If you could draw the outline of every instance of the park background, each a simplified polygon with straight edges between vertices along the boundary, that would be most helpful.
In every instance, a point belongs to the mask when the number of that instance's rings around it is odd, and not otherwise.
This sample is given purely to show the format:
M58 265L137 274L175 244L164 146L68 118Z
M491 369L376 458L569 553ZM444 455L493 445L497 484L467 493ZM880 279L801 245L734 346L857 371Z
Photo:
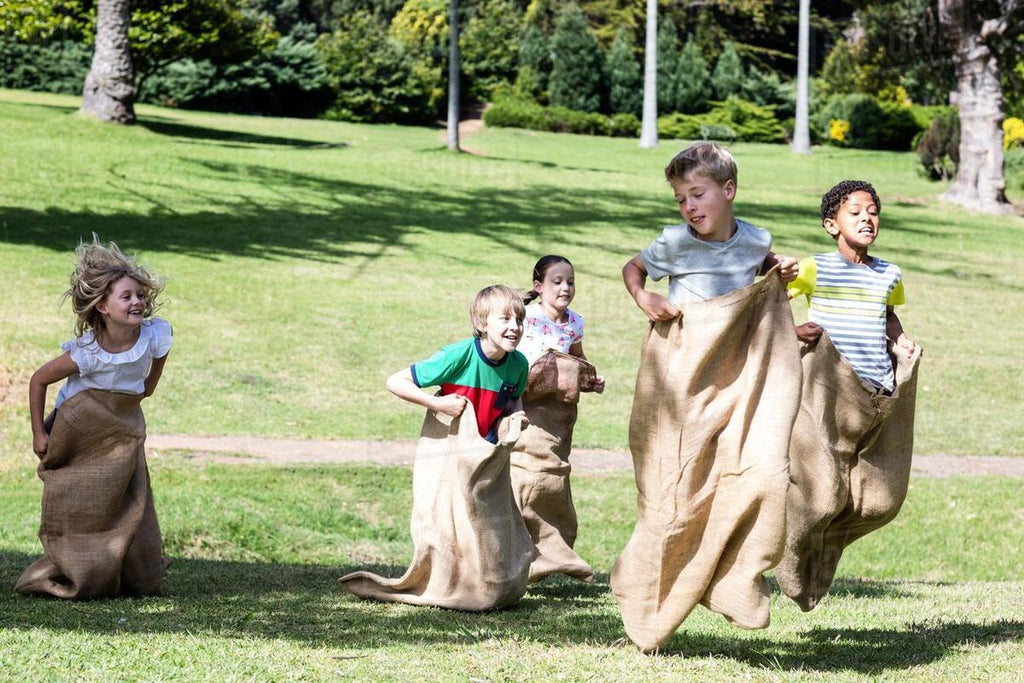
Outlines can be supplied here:
M814 18L811 156L788 150L796 3L685 3L666 7L661 55L699 50L711 80L697 106L659 94L661 148L639 150L631 111L614 110L607 67L596 107L558 100L553 63L543 87L521 68L530 29L551 41L561 18L579 15L605 60L629 28L637 71L643 14L639 3L582 3L583 12L535 2L482 13L490 3L464 3L466 37L474 21L500 19L520 31L492 53L517 58L492 86L466 63L466 116L491 102L482 130L463 136L464 154L451 154L437 125L445 93L442 22L447 2L345 4L273 3L236 5L241 51L204 57L198 42L150 75L139 90L136 126L108 126L78 115L81 97L38 90L80 91L91 56L88 3L47 3L83 11L60 13L52 31L3 31L4 90L0 91L0 431L0 581L9 585L37 554L38 499L26 405L28 376L72 334L68 307L58 307L78 241L94 232L133 251L169 281L164 309L177 337L166 374L146 409L151 433L410 441L422 416L383 390L386 375L467 334L472 292L496 280L526 288L535 258L555 250L575 261L579 293L573 307L587 317L587 353L609 380L606 395L585 398L575 436L579 446L623 449L644 320L621 286L620 265L679 215L660 175L667 158L702 130L732 135L740 172L737 214L772 231L777 251L802 256L832 247L816 215L821 192L843 177L864 177L878 186L883 204L881 235L873 252L903 267L910 299L900 317L926 353L919 392L916 454L1021 456L1024 433L1017 415L1022 402L1023 218L974 214L941 202L954 163L947 152L956 118L945 94L953 87L948 56L906 49L894 60L856 45L887 45L884 28L916 26L912 10L928 3L824 3ZM339 592L334 580L349 569L369 565L397 576L408 561L409 470L368 466L227 465L197 450L151 453L155 496L172 565L164 598L74 604L0 596L0 677L67 679L518 679L616 680L698 675L714 679L903 678L1012 680L1024 657L1022 479L1006 477L913 478L907 504L896 521L850 548L832 596L810 615L776 595L770 629L747 634L698 609L660 657L641 657L627 644L607 587L607 573L635 520L635 488L625 471L576 477L581 552L600 572L594 587L556 579L536 586L515 609L482 615L361 603ZM1024 195L1013 121L1020 92L1006 76L1007 199ZM728 51L731 37L742 84L729 94L712 80ZM173 19L232 4L180 2L158 16ZM307 68L324 75L322 100L312 93ZM306 55L275 71L286 48ZM403 44L403 21L423 34ZM364 61L396 59L390 72ZM65 64L68 84L47 69ZM358 20L368 23L347 37L345 27ZM153 28L155 14L132 21Z

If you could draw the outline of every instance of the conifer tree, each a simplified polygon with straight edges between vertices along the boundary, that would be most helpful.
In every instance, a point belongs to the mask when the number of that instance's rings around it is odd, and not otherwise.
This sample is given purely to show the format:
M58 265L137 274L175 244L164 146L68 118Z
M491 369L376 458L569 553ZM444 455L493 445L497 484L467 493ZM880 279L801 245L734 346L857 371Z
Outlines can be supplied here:
M596 39L589 30L586 18L578 5L573 2L565 6L558 16L551 39L552 69L549 80L549 88L551 104L581 111L596 111L600 108L603 76L603 55Z
M675 112L676 106L676 83L678 70L679 52L679 43L676 25L671 19L666 17L660 24L657 35L657 96L658 112L663 113Z
M640 69L634 53L634 45L630 35L624 28L620 27L607 59L607 76L609 87L610 109L615 113L628 113L639 117L642 107L642 87Z
M551 68L550 52L547 39L539 28L534 25L529 25L525 32L519 51L518 60L519 66L516 81L517 89L537 99L543 99L542 95L548 86L548 79Z
M696 113L705 111L707 107L707 101L713 97L711 86L711 77L708 65L695 41L691 37L686 43L679 56L675 82L676 99L674 108L678 111L685 113Z
M712 83L716 99L723 100L732 95L739 95L743 86L743 69L740 57L733 43L727 42L718 60L712 76Z

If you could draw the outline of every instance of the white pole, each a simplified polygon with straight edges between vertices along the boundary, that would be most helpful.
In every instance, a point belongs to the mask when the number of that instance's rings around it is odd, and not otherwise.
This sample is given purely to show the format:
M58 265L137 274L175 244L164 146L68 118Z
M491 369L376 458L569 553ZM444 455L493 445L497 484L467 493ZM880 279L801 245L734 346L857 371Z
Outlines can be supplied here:
M798 57L797 70L797 90L795 120L792 148L793 152L801 154L810 154L811 150L809 130L809 83L808 79L809 63L809 28L810 0L800 0L799 11Z
M643 106L641 131L639 143L640 148L657 148L659 144L657 126L657 13L658 5L657 0L647 0L646 9L646 28Z

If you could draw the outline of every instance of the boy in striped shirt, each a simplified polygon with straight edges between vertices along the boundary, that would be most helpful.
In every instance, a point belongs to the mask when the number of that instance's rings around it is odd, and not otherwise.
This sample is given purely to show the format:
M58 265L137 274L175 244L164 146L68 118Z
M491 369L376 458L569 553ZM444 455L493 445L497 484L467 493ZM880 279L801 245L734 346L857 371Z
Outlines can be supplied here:
M837 250L805 259L800 264L798 276L788 287L792 297L806 295L810 306L807 323L797 327L797 334L801 341L815 343L825 329L834 346L863 380L884 394L891 394L895 388L894 370L887 349L887 338L913 354L915 344L905 333L893 307L905 303L904 289L899 266L868 255L868 249L879 234L880 201L874 187L866 181L844 180L826 192L821 201L821 216L823 227L836 240Z

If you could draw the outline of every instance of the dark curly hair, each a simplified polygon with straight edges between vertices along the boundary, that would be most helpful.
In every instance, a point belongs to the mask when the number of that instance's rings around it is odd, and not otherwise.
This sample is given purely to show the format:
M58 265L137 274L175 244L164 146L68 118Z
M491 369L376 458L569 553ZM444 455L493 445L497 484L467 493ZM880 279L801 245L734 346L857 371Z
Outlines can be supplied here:
M851 194L862 191L870 194L879 214L881 210L881 202L875 189L868 181L854 180L844 180L834 186L823 195L821 202L821 219L823 224L826 219L834 219L843 203L848 199Z

